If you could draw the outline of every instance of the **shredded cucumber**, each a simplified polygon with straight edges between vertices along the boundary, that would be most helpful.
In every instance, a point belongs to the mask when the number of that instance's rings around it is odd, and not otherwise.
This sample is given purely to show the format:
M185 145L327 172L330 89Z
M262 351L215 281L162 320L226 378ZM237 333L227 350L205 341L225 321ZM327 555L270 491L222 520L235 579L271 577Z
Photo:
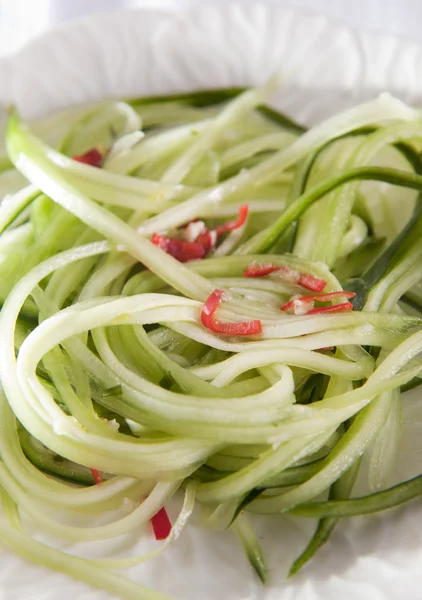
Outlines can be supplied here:
M422 114L386 94L335 116L307 131L263 104L268 100L275 82L261 89L212 91L96 104L25 125L16 112L10 115L5 140L8 156L0 157L0 301L0 493L5 519L1 524L1 543L27 559L72 576L121 597L159 599L165 596L110 572L152 559L178 538L198 502L208 527L233 527L261 581L267 580L264 552L245 512L267 514L287 512L320 519L312 540L290 570L297 573L329 537L339 518L383 510L422 494L419 478L371 495L370 490L384 485L396 460L401 431L402 391L422 382L422 304L418 287L422 278L420 125ZM105 540L143 529L182 487L186 491L183 507L164 543L141 556L86 561L48 548L33 540L19 517L23 511L34 528L71 541ZM364 455L369 457L368 495L353 500L353 485ZM216 290L221 290L216 317L209 307ZM95 515L102 517L87 528L77 520Z

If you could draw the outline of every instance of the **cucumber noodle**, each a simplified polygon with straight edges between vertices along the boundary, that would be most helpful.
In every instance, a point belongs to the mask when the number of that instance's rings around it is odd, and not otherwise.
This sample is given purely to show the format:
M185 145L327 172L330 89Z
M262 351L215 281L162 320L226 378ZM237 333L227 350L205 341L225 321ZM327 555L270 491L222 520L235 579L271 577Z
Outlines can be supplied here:
M385 485L397 456L401 427L401 387L418 385L421 372L422 304L416 290L422 275L421 171L422 115L387 94L337 115L307 131L265 106L275 86L273 82L260 89L206 92L175 97L108 102L46 118L27 127L15 112L10 116L6 134L7 155L0 157L0 191L5 197L0 207L0 293L3 306L0 318L0 486L4 517L0 523L2 543L23 557L125 598L161 599L167 597L113 572L155 557L180 535L197 501L208 527L233 527L259 577L266 579L265 557L245 511L266 514L293 511L296 515L322 517L313 539L291 569L296 572L327 539L339 517L381 510L422 494L420 480L371 494ZM37 529L72 542L103 540L138 531L149 537L149 522L178 490L184 490L184 503L167 539L142 556L84 560L52 549L29 537L19 519L23 511ZM209 249L203 259L181 263L154 242L154 235L175 239L197 228L218 231L248 205L249 218ZM279 308L296 296L311 295L298 276L323 281L324 293L353 291L354 311L329 313L325 308L291 314ZM244 337L222 336L200 322L204 303L217 288L224 291L218 319L233 324L259 320L262 333ZM363 454L370 462L367 497L349 500ZM72 159L101 144L102 169ZM246 271L270 265L274 273L259 277L244 277ZM95 520L90 526L79 525L80 516ZM100 473L101 484L95 486L91 469Z

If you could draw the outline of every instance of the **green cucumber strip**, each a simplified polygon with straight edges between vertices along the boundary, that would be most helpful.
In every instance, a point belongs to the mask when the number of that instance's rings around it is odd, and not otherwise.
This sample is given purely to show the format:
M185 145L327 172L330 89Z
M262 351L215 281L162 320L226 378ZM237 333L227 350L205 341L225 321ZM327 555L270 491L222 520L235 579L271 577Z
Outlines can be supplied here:
M98 566L94 562L64 553L32 539L28 536L19 532L12 528L2 524L0 528L1 545L15 553L22 558L39 566L63 573L96 588L104 590L117 597L127 600L172 600L169 596L149 589L109 570Z
M21 520L18 506L10 496L5 490L4 488L0 488L0 496L2 508L11 527L21 533L24 533L24 531Z
M290 512L295 515L308 518L338 518L358 516L383 511L400 505L422 495L422 474L413 478L382 491L365 496L349 500L341 500L322 502L305 503L294 508Z
M422 313L422 297L418 294L412 291L408 291L407 293L403 295L401 299L402 301L418 311L420 313Z
M394 169L379 167L357 167L349 170L318 185L295 200L277 220L270 227L256 235L238 249L235 254L242 254L263 253L269 250L278 240L290 224L299 218L308 208L327 194L348 181L359 180L368 180L379 181L422 191L422 176Z
M320 519L314 534L304 550L295 560L291 566L288 575L290 577L298 573L305 564L311 560L322 546L327 542L338 522L337 517ZM347 499L351 493L359 470L361 462L359 458L330 488L329 496L329 500L340 500Z
M130 98L125 101L133 107L157 103L163 103L171 101L175 101L193 106L204 107L221 103L234 98L250 88L244 87L237 87L233 88L228 88L208 90L202 90L193 92L154 96L138 97ZM288 117L275 109L267 106L261 106L258 110L265 116L278 124L284 128L299 133L306 131L306 128L298 124Z
M382 277L398 263L403 251L403 245L409 243L409 237L416 232L422 225L422 197L420 197L411 220L394 240L384 251L370 268L359 277L350 279L345 282L345 289L355 292L356 296L351 300L355 310L362 310L368 297L369 292Z
M7 227L23 212L25 208L31 204L40 194L39 190L36 187L31 185L25 188L14 195L6 197L0 204L0 234L4 232Z
M422 383L422 378L418 377L415 377L406 384L401 386L400 387L400 392L403 393L407 391L411 390L421 385Z
M234 530L241 542L249 561L255 572L256 572L262 583L266 583L268 572L261 546L257 536L250 522L244 515L240 515L232 526Z
M69 482L73 482L85 486L90 486L95 485L92 475L88 468L81 466L53 453L40 443L24 429L20 427L19 432L19 438L23 452L30 462L44 472L55 476Z
M264 487L260 488L256 487L251 489L243 498L239 504L234 512L232 519L230 524L236 523L235 522L247 506L253 502L257 498L265 491Z

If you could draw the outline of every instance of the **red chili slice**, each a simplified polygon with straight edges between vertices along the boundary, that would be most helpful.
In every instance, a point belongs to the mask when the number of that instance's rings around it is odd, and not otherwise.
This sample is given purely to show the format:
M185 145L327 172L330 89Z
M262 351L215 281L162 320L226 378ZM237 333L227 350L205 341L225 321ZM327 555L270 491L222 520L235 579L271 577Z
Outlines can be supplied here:
M159 541L164 540L168 538L170 534L172 529L172 525L164 506L151 518L151 522L156 540Z
M278 271L286 274L286 278L289 278L289 275L296 272L287 266L279 266L271 264L251 264L244 270L244 276L249 277L262 277ZM298 273L297 278L293 279L293 282L304 288L312 291L321 292L324 288L326 284L325 280L316 277L310 274L304 274Z
M187 262L193 260L203 259L215 245L216 238L223 233L235 230L244 224L248 214L248 205L241 205L239 213L239 217L237 220L218 226L216 230L210 232L205 226L202 232L198 235L194 241L189 241L182 239L169 237L154 232L151 238L151 242L173 257L180 262ZM190 223L197 221L193 219Z
M173 257L180 262L184 263L192 260L201 259L205 257L207 253L206 245L204 243L194 242L188 242L184 240L169 237L156 233L154 233L151 238L151 242Z
M294 307L298 302L308 303L316 301L323 302L328 302L334 299L349 299L354 297L356 293L344 291L338 291L330 293L322 294L317 294L306 296L295 297L281 307L281 310L285 311L290 309ZM342 306L342 304L332 305L335 306ZM323 312L316 309L311 309L313 310L317 310L317 312ZM310 309L307 313L308 314L312 313ZM335 311L323 311L326 312L337 312ZM330 307L320 307L323 308L332 308ZM350 304L349 302L344 304Z
M262 333L262 324L260 320L256 320L234 323L224 323L214 318L214 314L223 297L224 291L216 288L208 298L203 307L201 313L201 321L204 326L205 327L213 332L221 335L236 336L242 336L257 335Z
M98 484L102 483L103 480L101 475L97 469L95 469L91 468L90 470L92 474L94 480L96 484Z
M254 264L254 263L247 266L243 273L245 277L262 277L270 274L273 272L280 270L280 266L269 264Z
M309 310L307 314L312 315L310 314L325 313L333 313L347 311L353 311L353 305L349 302L343 302L345 303L334 304L329 306L323 307L319 307Z
M281 306L280 310L285 311L294 310L295 314L302 315L308 314L310 310L314 307L314 300L305 296L301 297L295 296L290 301Z
M324 289L326 285L326 281L309 274L301 274L298 282L300 286L311 291L320 292Z
M239 218L235 221L230 221L226 223L220 225L216 227L215 232L216 230L217 237L227 232L233 231L241 227L246 221L248 214L249 209L248 205L241 205L239 209Z
M208 230L207 230L197 236L194 243L201 244L203 247L206 255L212 248L213 248L214 244L212 235L210 231Z
M95 167L100 168L102 167L104 156L102 152L97 148L92 148L83 154L79 155L73 157L73 160Z
M332 300L341 298L350 299L355 297L356 293L341 290L334 292L322 294L316 294L302 297L304 298L316 300L322 302L327 302Z

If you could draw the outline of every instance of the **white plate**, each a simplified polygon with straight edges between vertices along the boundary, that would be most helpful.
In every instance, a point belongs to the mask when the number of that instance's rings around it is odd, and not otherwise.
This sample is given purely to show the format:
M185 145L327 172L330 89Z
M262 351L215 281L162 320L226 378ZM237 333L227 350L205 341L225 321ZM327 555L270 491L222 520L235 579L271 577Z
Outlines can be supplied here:
M0 104L15 103L26 118L42 115L72 104L112 97L156 94L174 91L261 83L276 72L284 73L287 78L273 104L305 123L311 123L386 89L412 104L420 103L422 96L422 50L418 46L388 36L359 33L338 25L321 16L298 13L269 4L242 3L224 6L210 6L171 16L153 10L91 17L62 27L33 42L14 57L0 61ZM184 600L355 600L421 600L422 529L419 525L422 514L421 502L416 501L411 506L382 515L341 523L326 547L303 573L291 581L284 580L288 566L307 541L312 526L310 522L284 518L266 520L260 529L271 572L269 587L263 588L255 578L237 544L230 534L205 533L190 525L181 539L163 556L148 564L131 570L130 575L136 580ZM11 554L0 550L0 599L69 600L106 600L109 596L65 577L25 563ZM410 476L420 471L418 456L411 461L407 453L413 439L417 441L422 428L414 418L418 412L417 395L405 402L408 425L402 446L401 476ZM130 552L138 549L135 535L124 543ZM102 542L89 552L109 551ZM109 548L124 551L123 544L111 543Z

